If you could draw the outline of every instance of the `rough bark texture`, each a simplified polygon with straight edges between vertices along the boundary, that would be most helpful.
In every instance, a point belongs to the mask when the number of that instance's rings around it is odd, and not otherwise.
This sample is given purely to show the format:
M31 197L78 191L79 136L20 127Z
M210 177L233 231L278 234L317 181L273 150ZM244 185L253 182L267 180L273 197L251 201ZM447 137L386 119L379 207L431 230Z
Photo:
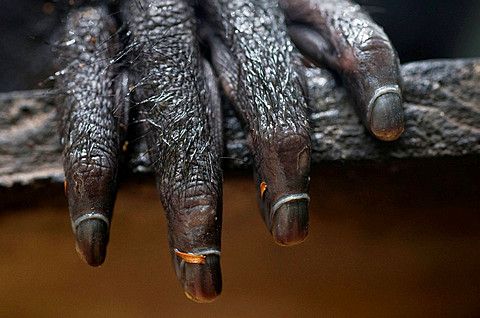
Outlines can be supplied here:
M17 183L26 185L41 180L49 179L55 182L63 182L64 178L62 160L62 150L56 122L56 110L54 102L55 97L48 91L42 90L0 93L0 186L7 187Z
M449 156L480 155L480 59L462 60L421 61L404 65L402 69L405 82L404 98L405 118L405 133L396 141L387 143L375 140L362 125L349 96L330 72L322 69L306 69L309 87L310 123L312 131L313 152L312 157L313 163L324 161L343 161L397 158L425 158ZM61 161L61 150L57 128L53 92L35 91L13 92L0 94L0 187L7 187L17 184L31 184L38 180L64 181ZM227 168L246 168L251 162L242 125L231 110L227 108L225 119L226 150L224 163ZM131 157L128 169L135 172L148 172L148 158L143 144L132 144Z
M382 142L372 137L363 126L353 107L352 100L330 72L322 69L307 69L307 79L309 88L310 124L312 132L312 162L347 160L367 160L397 158L423 158L480 154L480 59L452 60L425 61L406 64L402 68L404 83L405 133L395 142ZM248 162L248 151L244 145L245 141L241 128L233 117L227 116L227 158L240 158L241 160L227 160L227 167L237 167Z

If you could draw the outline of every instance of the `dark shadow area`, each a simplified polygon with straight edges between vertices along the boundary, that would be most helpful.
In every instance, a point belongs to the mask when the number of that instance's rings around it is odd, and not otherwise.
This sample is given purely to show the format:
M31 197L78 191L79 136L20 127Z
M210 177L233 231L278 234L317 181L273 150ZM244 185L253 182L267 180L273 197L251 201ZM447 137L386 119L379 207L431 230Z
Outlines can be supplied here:
M398 50L402 62L438 58L471 57L480 56L480 2L473 0L427 0L423 1L409 0L402 1L392 0L363 0L359 1L386 30ZM2 0L0 12L0 33L2 37L0 44L0 92L38 88L40 83L47 86L51 84L47 79L53 72L53 50L60 18L63 14L58 1L32 0Z
M402 63L417 60L447 58L476 57L480 55L480 9L480 2L473 0L426 0L422 1L410 0L362 0L358 2L363 4L377 22L382 25L397 49Z

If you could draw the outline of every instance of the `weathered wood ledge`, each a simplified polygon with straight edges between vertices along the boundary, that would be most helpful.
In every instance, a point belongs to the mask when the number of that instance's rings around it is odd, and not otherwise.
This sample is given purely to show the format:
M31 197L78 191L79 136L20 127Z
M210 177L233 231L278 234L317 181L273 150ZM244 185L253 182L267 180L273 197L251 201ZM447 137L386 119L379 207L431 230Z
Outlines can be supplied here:
M474 155L480 155L480 59L463 59L459 60L437 60L416 62L403 65L404 86L405 132L397 141L388 143L375 140L365 131L354 110L351 99L329 71L321 69L307 69L311 110L310 121L312 130L313 152L312 159L314 163L329 161L351 161L385 159L425 158ZM10 187L16 184L27 185L39 181L64 182L61 161L61 149L55 120L54 92L45 90L0 93L0 187ZM227 109L225 119L226 153L225 168L246 168L250 161L242 128L232 111ZM135 172L148 172L148 157L142 143L132 144L128 168Z

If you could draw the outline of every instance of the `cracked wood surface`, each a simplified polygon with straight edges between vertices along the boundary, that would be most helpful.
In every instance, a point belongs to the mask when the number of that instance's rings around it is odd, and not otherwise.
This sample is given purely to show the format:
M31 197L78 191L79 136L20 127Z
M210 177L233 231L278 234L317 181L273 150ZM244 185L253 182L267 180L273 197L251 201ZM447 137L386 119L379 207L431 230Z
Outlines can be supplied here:
M416 62L403 65L404 89L405 132L397 141L385 143L372 138L362 125L345 90L327 69L306 69L309 92L310 120L313 148L312 159L313 163L329 161L345 161L397 159L476 155L480 155L480 59L464 59L460 60L437 60ZM10 187L16 184L29 185L38 182L63 182L60 141L56 127L56 116L53 91L35 90L0 94L0 187ZM230 169L246 168L251 164L245 132L231 109L225 107L225 129L226 147L224 165ZM148 173L150 169L145 143L132 141L129 146L129 161L124 169L136 173ZM132 126L131 131L139 132L140 127Z

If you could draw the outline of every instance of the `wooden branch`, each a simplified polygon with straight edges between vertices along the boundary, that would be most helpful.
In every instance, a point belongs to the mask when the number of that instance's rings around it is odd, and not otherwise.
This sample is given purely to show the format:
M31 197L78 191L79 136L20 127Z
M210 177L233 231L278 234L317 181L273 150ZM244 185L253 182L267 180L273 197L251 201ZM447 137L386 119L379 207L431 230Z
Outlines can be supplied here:
M362 125L346 92L329 71L322 69L307 69L311 110L310 119L312 131L313 152L312 157L313 162L346 160L344 161L398 158L426 158L448 156L480 155L480 59L463 60L448 60L415 62L403 66L404 83L405 133L396 141L387 143L376 140L368 134ZM0 94L0 187L9 187L15 184L31 184L40 180L56 182L63 182L60 141L56 128L54 97L52 91L39 90L35 91L12 92ZM226 144L225 165L229 168L244 168L251 163L243 129L232 110L225 107ZM131 143L128 169L134 172L149 172L149 163L144 142ZM131 127L136 131L140 127Z
M0 186L8 187L18 183L23 185L42 180L51 180L55 182L63 182L63 173L61 159L62 150L60 144L59 136L56 127L56 112L54 102L54 97L48 90L36 90L4 93L0 94Z
M312 162L348 160L364 160L398 158L423 158L480 154L480 59L470 59L468 60L451 60L425 61L406 64L402 68L404 87L405 133L395 142L382 142L372 137L363 126L353 107L353 103L343 87L339 86L334 77L329 71L320 69L307 69L311 112L310 117L313 147ZM227 130L227 157L242 158L246 163L248 159L248 151L244 146L244 135L233 121L226 126L235 129ZM235 160L229 164L236 166L242 162Z

